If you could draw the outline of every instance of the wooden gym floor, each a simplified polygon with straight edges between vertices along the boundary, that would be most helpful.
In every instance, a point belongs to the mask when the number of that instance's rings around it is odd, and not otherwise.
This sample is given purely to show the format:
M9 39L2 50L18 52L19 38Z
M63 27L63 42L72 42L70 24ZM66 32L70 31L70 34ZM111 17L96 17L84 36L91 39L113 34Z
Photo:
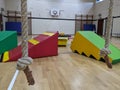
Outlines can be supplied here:
M13 88L13 90L120 90L120 63L113 65L113 69L108 69L105 63L95 60L91 58L86 57L75 53L72 53L70 49L70 42L72 41L69 41L67 47L59 47L59 55L57 56L47 57L35 59L34 60L33 64L30 67L33 72L33 75L36 83L32 86L28 86L27 83L24 73L21 71L18 76ZM16 68L16 62L10 62L6 63L0 63L0 90L7 90L7 88L15 72ZM111 40L113 44L120 48L120 38L112 38Z

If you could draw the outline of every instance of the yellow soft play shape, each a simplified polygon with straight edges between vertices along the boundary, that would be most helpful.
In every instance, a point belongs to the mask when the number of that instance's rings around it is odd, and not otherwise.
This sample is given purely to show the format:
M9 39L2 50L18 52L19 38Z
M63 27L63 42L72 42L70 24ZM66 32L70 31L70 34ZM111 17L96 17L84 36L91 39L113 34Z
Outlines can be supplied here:
M54 33L50 32L45 32L42 34L50 36L54 35Z
M99 48L96 46L89 40L85 37L84 38L84 34L83 36L80 32L77 32L71 44L71 49L74 53L76 51L80 54L84 53L85 55L89 57L89 56L93 55L92 56L98 60L100 60L101 56L100 55L100 48ZM110 58L111 63L112 61L112 59ZM96 38L91 38L94 39ZM88 34L89 36L89 33Z
M37 45L39 42L40 44L40 42L34 39L31 39L28 41L34 45Z
M58 45L65 45L66 46L67 45L68 37L58 37Z
M3 62L7 62L9 59L9 53L10 52L6 51L3 56Z

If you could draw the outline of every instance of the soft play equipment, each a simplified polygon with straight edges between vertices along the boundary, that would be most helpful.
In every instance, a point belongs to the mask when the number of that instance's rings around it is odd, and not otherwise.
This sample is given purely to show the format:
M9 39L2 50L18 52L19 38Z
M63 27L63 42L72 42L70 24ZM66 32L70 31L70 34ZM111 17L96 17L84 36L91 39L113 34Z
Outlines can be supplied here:
M16 47L17 47L18 42L17 41L17 33L14 31L1 31L0 34L0 55L6 51L10 50Z
M21 32L21 29L22 31L21 26L21 22L6 22L5 27L7 32L8 31L16 31L18 35L19 34L20 36Z
M68 37L58 37L58 45L61 46L66 46L67 45Z
M34 38L29 40L28 43L28 48L29 48L28 50L29 56L33 58L37 58L49 56L53 56L58 55L58 32L46 32L42 34L41 34L38 36ZM18 47L14 49L4 53L2 62L11 61L17 61L19 57L20 58L22 55L22 51L21 46L18 46Z
M68 39L72 36L68 34L63 33L65 32L60 32L58 38L58 46L66 46L67 44Z
M71 37L71 35L70 34L66 34L62 32L60 34L59 32L59 37Z
M96 27L95 24L85 24L83 25L84 31L96 31Z
M85 55L89 57L92 56L96 59L99 60L101 59L100 53L100 49L104 48L104 46L105 40L99 36L95 33L91 31L81 31L77 32L71 44L71 49L74 53L76 51L80 54L84 53ZM111 60L112 64L114 64L120 62L120 49L119 49L113 45L111 43L109 47L109 48L111 52L111 54L109 54L110 62Z

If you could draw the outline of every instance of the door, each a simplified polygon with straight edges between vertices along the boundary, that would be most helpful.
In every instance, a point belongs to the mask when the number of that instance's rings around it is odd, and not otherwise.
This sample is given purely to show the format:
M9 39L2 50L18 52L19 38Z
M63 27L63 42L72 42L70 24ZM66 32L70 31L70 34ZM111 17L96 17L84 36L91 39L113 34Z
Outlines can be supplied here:
M3 25L2 14L0 14L0 31L4 30L3 29Z
M97 34L101 36L103 35L103 29L104 19L99 19L98 22L97 30Z

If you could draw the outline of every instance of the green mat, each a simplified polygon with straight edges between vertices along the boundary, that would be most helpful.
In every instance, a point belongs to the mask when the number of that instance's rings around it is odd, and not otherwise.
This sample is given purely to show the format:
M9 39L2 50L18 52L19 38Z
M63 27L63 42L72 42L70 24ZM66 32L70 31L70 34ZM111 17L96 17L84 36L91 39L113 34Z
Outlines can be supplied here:
M15 31L1 31L0 34L0 55L6 51L10 50L16 47L17 47L17 42L18 44L17 39L17 32Z
M104 48L105 40L99 36L95 33L90 31L79 31L80 35L81 34L92 43L97 47L100 49ZM112 44L111 45L110 43L109 48L112 53L108 56L112 58L112 63L114 64L120 62L120 49L117 48L117 47Z

